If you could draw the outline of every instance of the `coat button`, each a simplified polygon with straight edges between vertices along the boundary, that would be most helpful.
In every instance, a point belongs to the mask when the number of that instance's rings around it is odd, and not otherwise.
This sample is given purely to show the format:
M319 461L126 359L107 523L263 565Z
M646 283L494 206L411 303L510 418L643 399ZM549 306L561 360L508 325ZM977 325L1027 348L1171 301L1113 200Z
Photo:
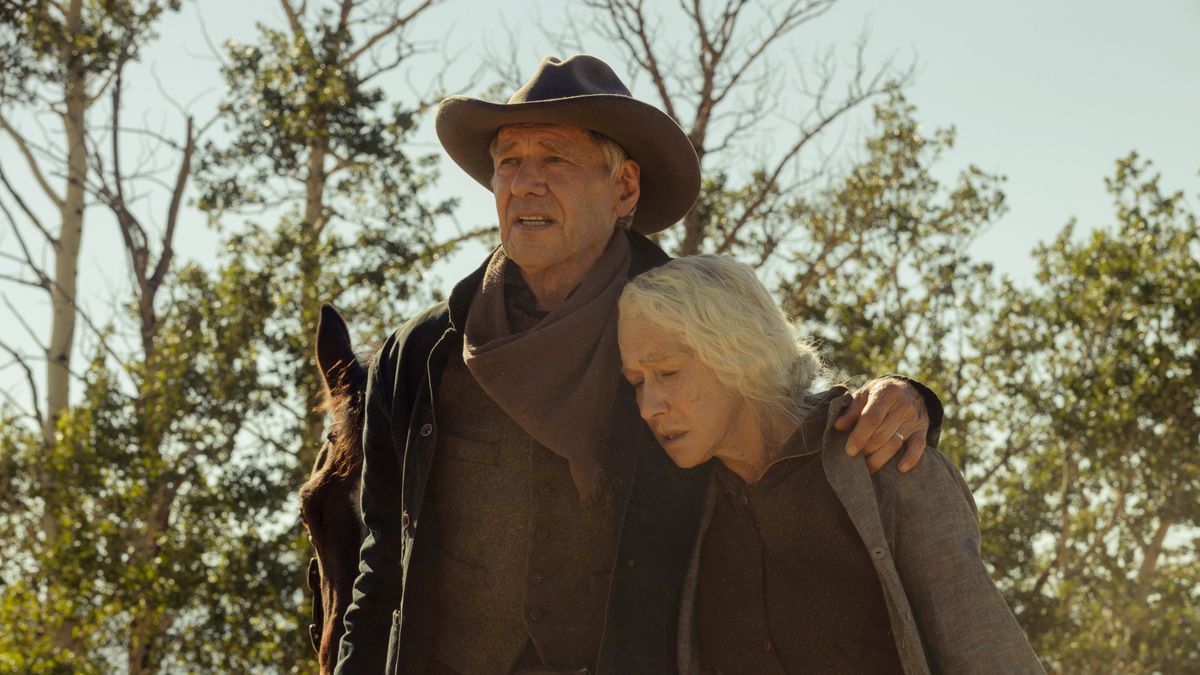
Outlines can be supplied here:
M425 423L421 428L419 432L422 437L427 437L431 435L433 431L433 425L430 423Z

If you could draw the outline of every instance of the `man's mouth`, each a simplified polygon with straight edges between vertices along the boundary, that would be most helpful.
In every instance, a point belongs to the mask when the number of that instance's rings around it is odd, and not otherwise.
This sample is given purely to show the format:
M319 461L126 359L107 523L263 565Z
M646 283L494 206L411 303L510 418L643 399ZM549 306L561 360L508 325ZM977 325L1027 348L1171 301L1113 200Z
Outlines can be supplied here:
M544 216L519 216L514 219L513 224L519 227L529 229L537 229L551 226L555 222L551 218Z

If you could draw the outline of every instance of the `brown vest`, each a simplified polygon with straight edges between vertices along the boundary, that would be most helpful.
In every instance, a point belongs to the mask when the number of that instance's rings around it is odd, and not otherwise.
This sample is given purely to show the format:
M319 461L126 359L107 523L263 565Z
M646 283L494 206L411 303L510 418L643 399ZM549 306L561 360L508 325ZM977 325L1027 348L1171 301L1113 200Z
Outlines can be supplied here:
M543 664L567 668L593 665L599 650L613 555L610 517L608 508L584 509L565 460L535 442L484 393L459 359L451 359L444 371L436 407L440 425L436 465L431 482L431 498L438 515L441 551L437 557L437 622L433 651L434 659L464 675L506 673L531 640Z

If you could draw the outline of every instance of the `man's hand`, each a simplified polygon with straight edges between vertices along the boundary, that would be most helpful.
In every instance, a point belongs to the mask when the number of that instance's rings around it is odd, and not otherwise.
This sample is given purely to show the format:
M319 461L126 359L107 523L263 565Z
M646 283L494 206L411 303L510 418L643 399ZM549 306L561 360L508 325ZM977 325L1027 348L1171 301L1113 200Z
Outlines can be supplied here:
M900 473L908 472L920 460L926 444L929 419L924 400L915 386L896 378L880 378L870 382L854 393L852 403L835 422L835 428L844 431L853 428L845 446L847 454L854 456L861 452L867 455L867 467L873 473L883 467L904 445L907 449L898 466Z

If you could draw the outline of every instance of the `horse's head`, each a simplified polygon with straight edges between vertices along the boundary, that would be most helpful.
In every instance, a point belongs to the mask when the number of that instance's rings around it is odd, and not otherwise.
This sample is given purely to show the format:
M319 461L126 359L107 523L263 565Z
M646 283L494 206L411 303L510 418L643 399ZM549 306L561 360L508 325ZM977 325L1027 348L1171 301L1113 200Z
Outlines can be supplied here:
M300 489L301 516L316 552L308 573L308 584L313 593L313 623L310 627L310 637L317 652L322 674L332 672L339 642L344 630L343 615L350 602L353 583L357 575L358 553L365 534L359 514L359 490L363 453L362 443L363 411L368 367L355 355L346 323L332 306L324 304L317 329L316 358L325 386L325 399L322 409L331 413L332 422L308 480Z

